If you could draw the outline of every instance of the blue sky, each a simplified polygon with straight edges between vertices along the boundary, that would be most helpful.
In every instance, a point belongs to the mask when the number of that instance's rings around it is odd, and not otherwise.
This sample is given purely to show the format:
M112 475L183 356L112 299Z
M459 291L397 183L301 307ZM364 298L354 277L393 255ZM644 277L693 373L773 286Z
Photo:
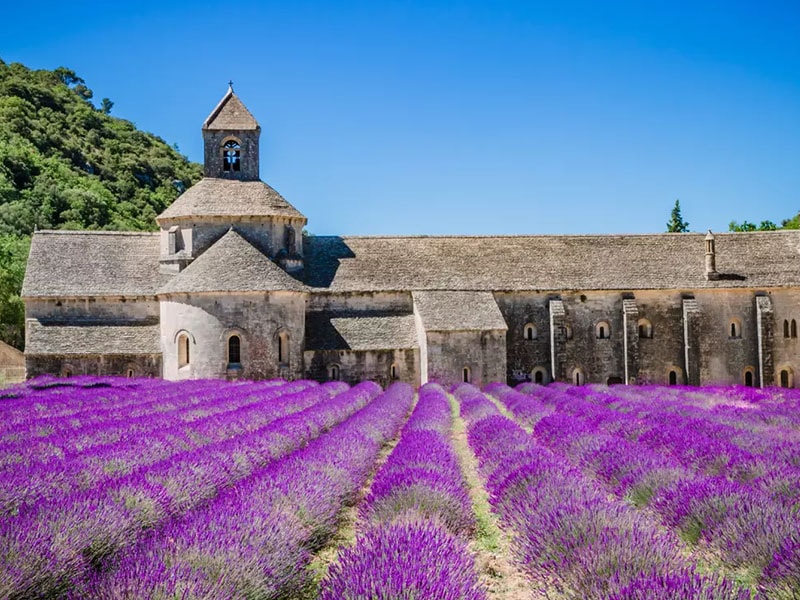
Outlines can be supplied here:
M800 3L795 1L729 2L560 2L349 2L106 2L38 2L33 9L18 3L4 7L0 33L0 58L35 68L72 67L100 99L107 96L115 102L113 113L175 144L193 160L202 161L201 123L234 79L236 91L262 125L261 176L309 218L308 230L318 234L447 234L634 233L663 231L676 197L692 230L726 230L729 220L779 221L800 211Z

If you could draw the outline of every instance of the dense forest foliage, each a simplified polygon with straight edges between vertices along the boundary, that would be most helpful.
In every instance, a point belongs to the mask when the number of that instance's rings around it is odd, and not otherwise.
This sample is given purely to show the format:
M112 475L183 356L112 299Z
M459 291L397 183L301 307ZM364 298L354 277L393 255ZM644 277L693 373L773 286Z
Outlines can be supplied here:
M93 93L73 71L60 67L52 71L29 69L19 63L7 64L0 59L0 339L21 348L24 341L23 307L19 297L31 232L38 228L129 230L153 230L156 226L155 217L176 198L180 190L190 186L201 177L201 166L192 162L157 136L140 131L130 122L110 115L114 102L104 97L96 107L92 101Z

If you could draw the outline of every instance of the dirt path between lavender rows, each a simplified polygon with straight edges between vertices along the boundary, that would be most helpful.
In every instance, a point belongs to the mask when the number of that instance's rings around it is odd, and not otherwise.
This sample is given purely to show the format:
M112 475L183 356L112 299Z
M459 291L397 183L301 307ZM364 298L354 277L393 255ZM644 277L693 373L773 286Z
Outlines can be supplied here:
M511 548L512 542L510 535L500 527L497 516L491 510L484 480L479 471L477 459L468 445L465 424L458 411L458 404L454 397L450 396L453 419L452 436L455 450L460 462L469 490L478 524L477 532L470 546L476 557L476 566L481 581L486 587L489 600L556 600L561 597L550 590L549 594L528 578L514 559Z

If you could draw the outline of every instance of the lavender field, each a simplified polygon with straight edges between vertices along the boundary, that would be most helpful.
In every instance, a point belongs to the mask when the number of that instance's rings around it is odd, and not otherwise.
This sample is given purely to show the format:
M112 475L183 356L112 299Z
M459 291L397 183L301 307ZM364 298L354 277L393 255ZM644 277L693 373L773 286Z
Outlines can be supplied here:
M399 382L384 390L374 383L248 382L134 380L107 378L76 378L44 379L0 391L0 598L195 599L499 599L800 599L800 393L783 389L593 386L488 384L483 390L464 384L447 390L432 383L417 391Z

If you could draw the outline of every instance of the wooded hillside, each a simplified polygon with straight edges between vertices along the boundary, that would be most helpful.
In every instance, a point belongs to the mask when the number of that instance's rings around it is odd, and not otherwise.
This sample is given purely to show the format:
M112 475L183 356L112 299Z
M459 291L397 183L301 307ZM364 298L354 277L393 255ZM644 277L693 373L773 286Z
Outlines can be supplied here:
M159 137L139 130L130 122L110 115L114 103L105 97L95 106L92 92L83 80L71 70L61 67L53 71L29 69L19 63L7 64L0 59L0 338L21 349L24 340L24 312L19 296L31 232L38 228L129 230L152 230L156 228L155 217L175 199L181 191L201 178L201 166L190 161Z

